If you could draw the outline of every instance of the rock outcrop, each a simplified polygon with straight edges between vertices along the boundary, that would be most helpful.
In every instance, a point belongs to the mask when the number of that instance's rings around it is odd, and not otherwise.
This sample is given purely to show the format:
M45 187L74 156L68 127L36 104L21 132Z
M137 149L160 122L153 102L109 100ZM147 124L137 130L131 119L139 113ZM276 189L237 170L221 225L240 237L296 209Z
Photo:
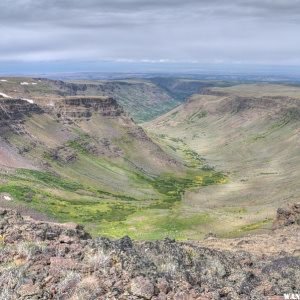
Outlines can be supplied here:
M25 100L19 99L1 99L0 102L0 121L3 122L20 121L25 118L25 117L34 113L40 113L44 112L42 110L37 104L31 103Z
M73 224L62 225L37 221L23 217L15 211L1 209L0 214L0 299L144 299L177 299L265 299L272 296L281 296L285 293L296 293L300 283L300 257L286 254L260 257L244 251L221 251L189 243L180 243L168 239L152 242L134 242L128 237L113 241L106 238L91 239L81 226Z
M119 106L115 99L110 97L93 97L75 96L73 97L68 97L58 101L56 103L52 109L58 119L63 121L65 123L73 123L77 121L89 121L93 114L97 114L108 117L115 117L119 116L123 113L123 109Z
M22 133L22 125L25 119L33 114L40 114L44 112L38 105L29 102L25 100L19 99L6 98L4 99L0 99L0 124L2 133L7 130L12 130L18 133Z
M300 225L300 203L293 203L295 204L290 204L283 208L278 208L276 218L273 224L273 228L280 228L286 226L288 226L294 224Z

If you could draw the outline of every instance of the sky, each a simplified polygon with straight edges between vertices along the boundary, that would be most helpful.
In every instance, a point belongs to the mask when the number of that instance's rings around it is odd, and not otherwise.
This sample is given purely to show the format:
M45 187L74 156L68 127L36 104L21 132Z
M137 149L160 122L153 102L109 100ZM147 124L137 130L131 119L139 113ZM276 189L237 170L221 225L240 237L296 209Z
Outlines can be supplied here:
M27 70L52 71L80 71L123 70L127 68L136 71L160 68L177 68L196 69L202 65L227 66L300 66L300 0L130 0L0 0L0 72L14 72Z

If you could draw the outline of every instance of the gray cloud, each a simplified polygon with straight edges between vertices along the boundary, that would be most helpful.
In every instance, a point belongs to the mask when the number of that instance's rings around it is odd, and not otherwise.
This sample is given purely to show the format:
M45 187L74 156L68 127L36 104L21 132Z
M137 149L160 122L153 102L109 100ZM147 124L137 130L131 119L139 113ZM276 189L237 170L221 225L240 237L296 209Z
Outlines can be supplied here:
M89 0L82 1L71 0L1 0L0 5L0 61L19 60L31 61L48 60L77 60L156 61L184 61L204 63L257 63L280 64L300 64L300 44L298 36L300 29L300 0L234 0L230 1L218 0Z

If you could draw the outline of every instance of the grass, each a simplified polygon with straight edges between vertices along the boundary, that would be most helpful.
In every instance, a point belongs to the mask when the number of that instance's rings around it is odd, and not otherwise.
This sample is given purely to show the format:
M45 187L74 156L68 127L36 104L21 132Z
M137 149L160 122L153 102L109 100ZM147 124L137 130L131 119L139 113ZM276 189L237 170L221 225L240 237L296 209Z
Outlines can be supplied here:
M259 230L271 228L270 227L273 221L273 219L269 218L265 218L267 219L257 221L255 222L240 226L239 226L233 230L232 230L228 232L224 232L220 235L223 237L227 238L231 238L240 237L253 232L257 232Z
M195 187L222 183L225 178L222 174L212 171L196 171L183 177L176 177L171 174L166 174L153 178L136 173L137 180L151 186L156 192L159 197L153 199L145 197L144 201L127 195L113 193L60 176L54 173L23 169L19 169L12 175L3 175L8 183L0 185L0 192L11 194L15 202L26 202L26 205L33 209L44 213L62 222L76 222L84 225L95 236L102 235L117 237L128 234L136 238L147 239L155 239L167 236L179 238L184 238L184 232L189 231L194 225L210 222L210 218L207 214L196 217L187 218L178 214L181 197L186 190ZM144 221L133 224L129 222L135 218L137 214L146 217ZM156 214L157 210L164 212L154 219L148 217Z
M30 187L22 185L11 183L11 184L0 186L0 193L7 193L11 195L14 199L22 201L30 202L36 194L35 190Z
M125 160L149 164L147 160L138 153L131 153L138 147L137 142L125 133L111 142L123 150L123 156L119 158L113 158L97 155L89 150L97 141L78 127L78 133L75 129L73 138L61 145L72 150L76 155L76 159L70 163L59 162L46 154L48 149L41 146L33 147L28 154L32 157L41 157L44 153L44 158L51 172L24 169L20 169L10 174L0 173L0 180L4 179L0 185L0 192L6 193L12 196L14 205L23 205L35 211L45 213L53 219L63 222L75 222L84 225L89 232L94 236L120 237L126 235L139 239L157 239L169 236L182 239L186 237L197 237L199 230L199 226L211 222L212 216L203 213L187 217L181 210L181 198L187 190L209 185L222 184L227 180L224 175L213 170L204 168L203 159L195 152L189 149L180 138L172 141L175 149L186 163L186 167L182 167L182 171L175 173L161 173L157 175L149 174L143 168L135 168ZM14 143L18 142L22 145L23 137L16 136ZM111 129L115 124L111 121L107 126Z
M177 137L177 138L169 136L165 134L154 134L153 137L161 145L165 144L172 152L176 153L179 157L183 158L185 164L188 168L195 169L199 169L213 171L213 167L209 167L208 165L205 165L205 159L195 151L190 148L184 141L183 139Z
M21 176L20 177L30 181L39 182L48 186L55 188L60 188L69 191L76 191L80 189L84 189L83 185L74 181L69 180L48 172L44 172L40 171L24 169L18 169L17 174Z
M101 229L104 235L109 237L118 238L127 234L133 239L142 240L152 240L163 239L167 237L179 240L194 239L198 239L203 235L202 230L209 224L215 221L214 217L207 213L201 213L190 216L185 216L180 213L179 206L172 210L160 209L153 209L137 211L124 221L120 227L118 223L101 223Z
M273 221L271 220L273 219L267 219L253 223L242 226L240 228L238 231L243 232L247 232L263 228L263 227Z

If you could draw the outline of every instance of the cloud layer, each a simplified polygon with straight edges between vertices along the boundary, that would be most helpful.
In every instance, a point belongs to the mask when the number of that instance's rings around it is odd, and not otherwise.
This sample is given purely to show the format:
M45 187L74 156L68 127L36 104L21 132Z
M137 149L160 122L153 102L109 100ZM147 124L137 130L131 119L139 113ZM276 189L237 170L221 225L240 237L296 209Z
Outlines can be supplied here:
M114 61L169 62L212 63L232 63L281 64L300 65L300 0L168 0L50 0L0 0L0 28L1 32L0 49L0 61L47 61L58 60L101 61L110 60Z

